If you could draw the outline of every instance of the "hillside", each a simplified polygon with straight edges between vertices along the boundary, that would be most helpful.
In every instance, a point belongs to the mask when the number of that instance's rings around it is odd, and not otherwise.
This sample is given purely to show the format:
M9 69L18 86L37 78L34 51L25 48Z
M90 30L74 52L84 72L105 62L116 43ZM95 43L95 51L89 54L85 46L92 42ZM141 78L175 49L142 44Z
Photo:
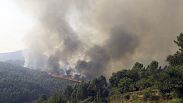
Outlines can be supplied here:
M176 43L179 48L178 51L173 54L167 56L166 61L169 64L164 66L159 65L158 61L154 60L151 62L146 66L140 62L136 62L132 67L133 68L121 69L120 71L114 72L113 71L112 76L110 76L108 80L107 80L105 76L101 76L97 77L92 80L88 81L83 81L77 85L73 87L67 87L63 93L53 95L49 98L42 98L38 99L36 103L69 103L66 101L70 101L70 103L183 103L183 33L180 33L180 34L174 42Z
M14 60L24 60L23 51L17 51L13 52L1 53L0 54L0 61Z
M22 67L13 65L12 64L0 62L0 103L30 103L38 98L43 95L49 96L58 91L62 91L67 85L71 85L74 84L73 82L65 80L58 79L51 77L45 72L43 72Z
M16 51L14 52L0 53L0 61L5 62L16 65L23 66L24 64L24 57L23 52L25 51Z

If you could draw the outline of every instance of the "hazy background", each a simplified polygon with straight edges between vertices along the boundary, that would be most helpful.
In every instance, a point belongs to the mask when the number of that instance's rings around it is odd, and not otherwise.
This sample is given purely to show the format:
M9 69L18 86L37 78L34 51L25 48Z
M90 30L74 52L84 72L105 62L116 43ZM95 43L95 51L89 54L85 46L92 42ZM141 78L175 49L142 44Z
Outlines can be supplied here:
M1 52L20 50L26 49L28 52L25 53L25 66L35 69L37 69L61 73L69 70L72 73L80 73L90 78L103 74L106 75L111 75L111 73L119 70L125 68L132 66L136 61L141 62L146 64L153 60L158 60L162 65L166 64L165 60L167 55L174 53L177 48L176 47L173 42L178 34L182 32L183 24L182 18L183 18L182 6L183 0L162 0L158 1L150 0L100 0L101 1L93 0L26 0L5 0L0 2L0 10L2 10L1 22L0 38L2 39L0 45Z

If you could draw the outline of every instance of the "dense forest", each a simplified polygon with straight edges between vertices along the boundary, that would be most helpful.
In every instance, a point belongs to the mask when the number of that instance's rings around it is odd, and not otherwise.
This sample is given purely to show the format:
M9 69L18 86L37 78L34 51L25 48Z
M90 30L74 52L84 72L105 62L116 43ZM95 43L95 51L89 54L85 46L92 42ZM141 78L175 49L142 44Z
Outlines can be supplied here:
M42 72L37 70L33 70L19 66L14 65L12 64L0 62L0 103L30 103L35 100L39 98L37 97L44 96L48 96L52 95L57 91L63 91L66 87L68 85L73 85L74 83L69 81L57 79L49 76L46 72Z
M183 100L180 98L183 98L183 33L181 33L174 42L178 45L179 49L176 53L167 57L167 63L169 63L165 66L160 66L158 62L159 61L152 61L148 66L144 66L142 63L136 62L132 68L130 69L122 69L122 70L112 74L112 75L109 79L109 83L104 76L101 76L90 81L81 82L81 83L74 86L67 86L67 87L64 92L58 92L50 97L49 98L45 97L40 97L37 101L36 103L67 103L69 100L69 103L125 103L145 103L149 101L153 102L154 103L183 103Z

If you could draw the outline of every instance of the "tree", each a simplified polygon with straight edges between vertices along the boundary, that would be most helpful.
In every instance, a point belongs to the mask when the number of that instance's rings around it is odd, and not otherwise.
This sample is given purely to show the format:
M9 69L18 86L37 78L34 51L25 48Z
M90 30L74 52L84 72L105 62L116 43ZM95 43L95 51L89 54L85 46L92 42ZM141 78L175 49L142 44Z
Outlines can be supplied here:
M118 87L119 82L121 78L127 77L128 73L128 70L123 70L121 71L116 72L118 73L113 73L109 80L110 83L112 87Z
M96 78L93 80L91 86L92 84L93 88L97 89L95 91L97 92L95 92L97 97L97 101L98 100L103 103L105 103L107 101L108 93L109 95L107 84L106 78L103 76L99 76L101 77Z
M88 83L84 82L83 82L77 86L76 89L77 89L76 94L76 98L79 100L83 100L87 98L88 97L88 93L87 89L88 87Z
M153 61L148 65L147 70L148 68L151 72L155 72L158 68L159 64L157 61Z
M139 90L142 90L153 86L154 84L153 80L149 78L142 78L144 79L140 79L136 84Z
M142 64L138 62L136 62L134 66L133 65L132 69L136 69L139 70L143 69L143 64Z
M90 82L90 84L87 89L88 93L88 96L92 98L93 101L95 99L97 94L97 90L95 86L93 86Z
M92 81L92 85L95 85L97 89L98 90L102 88L105 88L107 86L107 82L105 77L103 76L99 76L101 77L96 78Z
M51 97L48 99L47 103L67 103L67 102L62 94L58 93L55 94Z
M47 96L46 95L42 95L38 100L36 103L46 103L47 99Z
M174 67L171 67L167 72L168 76L169 74L169 79L168 79L170 83L172 88L174 89L172 90L175 90L177 94L177 96L183 98L183 66L178 66Z
M129 78L125 77L126 78L120 79L119 87L121 92L122 93L130 92L132 90L133 80Z
M170 66L174 66L183 64L183 33L180 33L179 37L178 35L177 37L177 41L174 41L177 45L179 48L179 49L175 54L171 55L170 54L167 58L167 60L170 65Z
M64 92L65 99L66 98L69 102L71 100L71 96L73 91L73 87L69 85L70 86L67 86Z
M183 49L183 33L180 33L179 37L178 35L177 37L177 41L173 41L178 45L176 46L181 47L179 49L182 53Z
M175 66L183 64L183 55L182 51L180 52L181 51L177 51L175 54L171 55L170 54L167 58L167 60L170 66Z

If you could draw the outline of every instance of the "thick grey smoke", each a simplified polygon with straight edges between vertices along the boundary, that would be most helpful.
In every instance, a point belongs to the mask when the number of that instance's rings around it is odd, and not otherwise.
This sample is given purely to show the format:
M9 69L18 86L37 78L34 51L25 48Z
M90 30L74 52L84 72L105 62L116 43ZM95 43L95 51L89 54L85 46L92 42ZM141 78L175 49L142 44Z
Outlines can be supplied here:
M165 64L165 60L166 56L172 53L176 50L176 46L172 42L181 31L182 33L183 23L182 0L161 0L157 1L151 0L84 0L30 0L25 2L24 0L17 0L21 7L27 9L38 21L38 25L32 31L27 40L27 45L31 52L27 54L26 61L26 65L30 67L39 68L45 70L49 70L53 72L65 72L66 70L74 72L78 72L90 78L103 74L103 75L107 75L120 69L129 67L136 61L147 63L153 60L157 60L161 62L161 64Z
M125 33L124 31L118 30L116 27L115 30L112 30L111 33L110 37L108 38L103 46L94 46L87 51L86 55L90 58L89 61L84 60L82 61L79 60L76 67L80 73L87 75L88 78L92 78L93 76L102 75L100 74L105 74L107 68L109 63L112 61L121 60L119 59L125 57L125 55L130 54L132 54L137 46L138 46L138 38L133 37L131 34Z
M44 0L46 1L40 0L35 0L31 1L28 1L28 5L26 1L19 1L19 2L24 4L24 6L33 7L34 7L32 12L36 14L35 16L38 20L40 23L36 30L35 28L28 39L29 51L27 55L27 61L26 65L29 67L33 67L36 68L41 67L42 64L43 70L46 69L51 71L52 72L58 72L62 69L60 68L66 68L63 66L68 66L70 61L69 61L72 57L72 56L76 55L82 44L75 32L71 27L67 20L67 16L69 11L70 6L74 5L77 6L74 1L60 0L61 1L55 0ZM41 64L38 63L35 65L30 62L34 61L44 61L45 64L41 63ZM46 62L43 57L42 59L38 58L40 54L45 56L47 58ZM47 65L46 67L43 65ZM80 4L81 6L81 3L77 3Z

